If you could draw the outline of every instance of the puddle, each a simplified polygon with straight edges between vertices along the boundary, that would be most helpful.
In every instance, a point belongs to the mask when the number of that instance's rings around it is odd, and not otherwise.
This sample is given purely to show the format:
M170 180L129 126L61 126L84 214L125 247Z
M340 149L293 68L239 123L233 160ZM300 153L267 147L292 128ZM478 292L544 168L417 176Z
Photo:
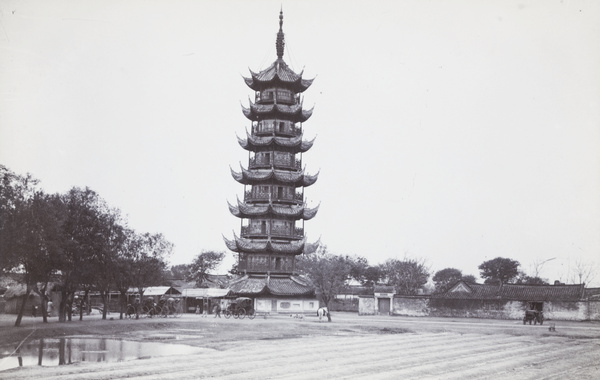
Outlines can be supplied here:
M117 339L95 338L60 338L56 339L47 339L35 340L25 343L16 351L16 347L6 346L0 347L0 371L21 366L51 366L72 364L78 362L116 362L162 356L191 354L201 352L201 348L178 344L172 344L153 342L137 342Z

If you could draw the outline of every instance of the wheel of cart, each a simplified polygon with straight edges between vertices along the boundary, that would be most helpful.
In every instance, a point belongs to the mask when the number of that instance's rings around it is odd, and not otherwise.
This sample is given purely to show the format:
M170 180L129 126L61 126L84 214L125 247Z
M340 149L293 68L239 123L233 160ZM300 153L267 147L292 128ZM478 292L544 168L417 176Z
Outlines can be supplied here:
M252 308L250 308L247 312L248 319L254 319L256 315L255 314L255 310Z
M145 305L142 309L142 313L145 317L150 318L154 317L155 316L160 316L162 312L161 308L158 306L154 306L154 305L149 307Z
M227 309L223 311L223 314L226 319L229 319L232 315L232 313L230 309Z
M244 319L246 315L246 312L244 308L240 308L237 310L238 318L240 319Z

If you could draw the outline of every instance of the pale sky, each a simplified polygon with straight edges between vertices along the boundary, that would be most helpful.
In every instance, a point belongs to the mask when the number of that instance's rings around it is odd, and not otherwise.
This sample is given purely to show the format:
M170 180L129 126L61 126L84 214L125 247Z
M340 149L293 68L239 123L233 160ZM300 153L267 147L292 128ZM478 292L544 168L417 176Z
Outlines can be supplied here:
M243 187L231 177L229 167L247 166L247 153L236 142L250 124L240 110L253 94L241 77L268 67L276 58L275 44L279 11L283 6L287 64L307 78L317 77L303 98L305 108L315 107L313 115L304 125L306 139L316 138L315 145L303 157L309 175L320 171L318 182L304 190L310 207L321 203L318 215L304 225L309 241L320 239L333 253L365 256L372 264L403 257L425 258L433 271L452 266L477 277L479 263L500 256L518 260L529 273L533 263L548 260L539 274L545 279L569 281L569 268L578 260L600 262L600 1L351 1L150 1L0 1L0 162L19 174L30 172L47 192L67 192L72 186L89 187L126 215L130 226L140 232L163 233L176 247L170 263L188 263L202 250L228 251L225 271L234 260L221 238L239 234L240 221L229 213L227 203L243 196ZM600 286L600 273L592 285Z

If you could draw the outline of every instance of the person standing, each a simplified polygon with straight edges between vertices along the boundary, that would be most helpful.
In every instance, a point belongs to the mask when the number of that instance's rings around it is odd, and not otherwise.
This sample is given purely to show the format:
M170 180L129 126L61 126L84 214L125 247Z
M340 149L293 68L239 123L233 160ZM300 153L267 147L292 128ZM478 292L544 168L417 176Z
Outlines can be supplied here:
M214 315L215 313L215 319L218 315L219 318L221 318L221 309L220 304L217 303L214 307L213 309Z

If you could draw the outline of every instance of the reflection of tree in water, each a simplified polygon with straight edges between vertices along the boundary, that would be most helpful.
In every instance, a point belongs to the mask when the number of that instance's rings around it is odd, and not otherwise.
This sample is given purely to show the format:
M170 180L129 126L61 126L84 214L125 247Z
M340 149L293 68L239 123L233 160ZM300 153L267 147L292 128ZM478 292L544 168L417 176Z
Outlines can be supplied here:
M40 341L38 353L38 365L40 366L42 365L43 353L44 344L44 340L43 337Z
M67 365L82 361L99 362L120 361L136 359L148 356L149 354L168 355L196 352L195 348L188 346L151 342L135 342L103 338L99 339L89 338L47 338L32 341L8 348L11 352L12 360L3 361L3 369L34 365L43 366Z
M106 355L107 351L106 346L106 341L105 339L101 339L100 342L100 348L99 346L100 353L98 353L97 358L97 362L106 361Z
M59 365L73 364L72 357L72 340L64 338L59 338ZM43 341L40 347L41 352L43 345ZM40 360L41 362L41 357Z
M65 365L65 348L66 342L64 338L60 338L59 341L59 365Z

